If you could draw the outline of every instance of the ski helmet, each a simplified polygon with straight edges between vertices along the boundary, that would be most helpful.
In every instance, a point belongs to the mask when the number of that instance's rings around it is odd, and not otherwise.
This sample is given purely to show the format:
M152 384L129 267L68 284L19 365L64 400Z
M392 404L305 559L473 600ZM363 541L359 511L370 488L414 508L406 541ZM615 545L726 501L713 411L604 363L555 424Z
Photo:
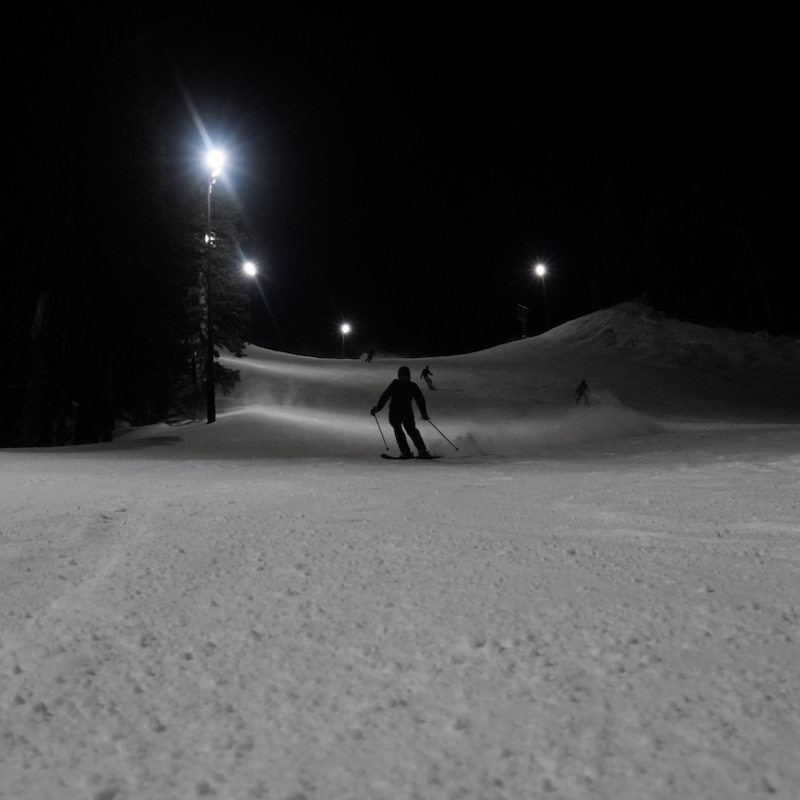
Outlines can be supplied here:
M410 370L407 366L403 366L398 369L398 378L406 377L410 378Z

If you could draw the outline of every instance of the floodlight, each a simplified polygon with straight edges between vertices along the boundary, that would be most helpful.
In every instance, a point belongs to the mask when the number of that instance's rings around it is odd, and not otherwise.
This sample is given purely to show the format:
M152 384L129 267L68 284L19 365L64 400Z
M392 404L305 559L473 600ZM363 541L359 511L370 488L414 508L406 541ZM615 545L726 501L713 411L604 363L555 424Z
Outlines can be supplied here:
M211 176L215 177L219 175L225 163L225 154L220 149L211 149L206 155L206 164L211 172Z

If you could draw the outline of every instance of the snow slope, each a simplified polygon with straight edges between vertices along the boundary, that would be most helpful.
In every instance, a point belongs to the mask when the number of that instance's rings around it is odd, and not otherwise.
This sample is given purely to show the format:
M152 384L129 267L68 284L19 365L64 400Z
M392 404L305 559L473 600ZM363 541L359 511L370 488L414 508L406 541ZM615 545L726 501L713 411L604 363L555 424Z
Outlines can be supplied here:
M688 326L631 304L590 315L537 337L481 352L427 360L331 361L257 350L237 363L243 379L214 424L161 425L122 432L112 444L47 450L0 450L0 798L118 800L207 797L294 800L321 798L799 798L800 777L800 389L798 343ZM370 408L403 362L418 372L430 364L437 391L424 390L433 420L458 451L428 425L420 427L430 447L447 457L435 462L388 462ZM592 405L575 407L573 391L582 377L592 387ZM395 453L384 411L378 418Z

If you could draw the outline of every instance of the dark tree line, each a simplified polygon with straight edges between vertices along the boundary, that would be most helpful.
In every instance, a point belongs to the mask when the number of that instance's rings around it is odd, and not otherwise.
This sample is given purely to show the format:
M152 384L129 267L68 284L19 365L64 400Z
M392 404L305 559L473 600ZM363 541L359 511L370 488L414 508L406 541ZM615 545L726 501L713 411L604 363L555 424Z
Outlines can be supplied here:
M202 180L180 186L165 150L146 28L136 19L116 10L109 20L64 18L39 37L36 62L28 64L28 79L11 101L20 139L18 180L10 181L15 190L13 246L7 248L0 289L2 352L0 394L0 446L45 446L108 441L119 419L137 426L198 408L192 394L200 392L205 376L195 351L202 346L204 297L200 287L204 256L205 187ZM231 271L239 232L236 206L221 192L215 198L219 222L214 241L214 267L218 292L215 341L240 355L247 324L244 290ZM228 387L236 377L222 370L217 380Z
M752 40L759 46L741 53L730 41L715 51L702 45L684 59L682 75L662 68L634 95L622 96L609 113L618 123L614 137L597 156L603 189L596 199L596 231L590 258L593 306L607 305L646 291L656 306L695 321L744 329L786 333L798 331L796 271L789 266L794 259L793 231L798 209L791 168L795 148L791 120L791 56L788 50L763 41Z
M797 330L797 316L792 288L797 286L796 277L787 272L787 231L791 229L790 212L771 196L770 176L749 176L741 170L734 177L721 164L713 171L675 174L671 185L647 194L611 183L598 206L596 232L588 258L591 277L591 307L598 308L643 295L658 308L696 322L742 329L787 333Z

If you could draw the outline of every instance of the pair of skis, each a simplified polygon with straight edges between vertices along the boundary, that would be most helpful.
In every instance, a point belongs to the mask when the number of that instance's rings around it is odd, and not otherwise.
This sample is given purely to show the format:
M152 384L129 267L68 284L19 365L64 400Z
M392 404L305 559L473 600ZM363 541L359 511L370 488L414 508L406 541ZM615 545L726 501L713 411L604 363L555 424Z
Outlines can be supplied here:
M424 458L416 456L409 458L403 458L399 456L394 456L384 453L380 453L381 457L388 460L419 460L423 461L430 460L434 460L443 457L439 455L433 455Z

